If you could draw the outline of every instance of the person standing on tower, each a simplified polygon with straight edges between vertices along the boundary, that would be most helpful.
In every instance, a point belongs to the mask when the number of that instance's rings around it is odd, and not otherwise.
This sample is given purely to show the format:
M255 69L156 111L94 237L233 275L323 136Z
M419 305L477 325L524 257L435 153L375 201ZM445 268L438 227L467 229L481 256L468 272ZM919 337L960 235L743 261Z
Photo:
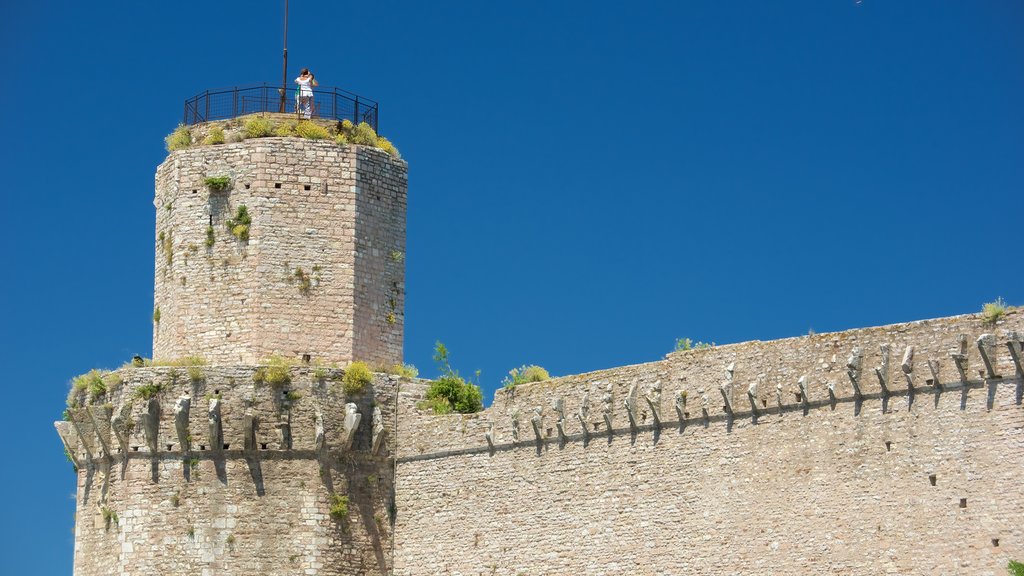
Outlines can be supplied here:
M298 111L305 119L311 119L313 102L314 98L313 87L318 86L318 82L308 68L303 68L299 77L294 81L299 85L299 89L297 97Z

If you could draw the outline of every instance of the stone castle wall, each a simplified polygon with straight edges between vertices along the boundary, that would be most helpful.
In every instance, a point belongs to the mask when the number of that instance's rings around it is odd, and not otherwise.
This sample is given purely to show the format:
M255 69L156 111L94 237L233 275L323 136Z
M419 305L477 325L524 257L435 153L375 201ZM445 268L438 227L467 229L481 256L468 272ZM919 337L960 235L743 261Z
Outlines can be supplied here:
M670 354L662 361L555 379L498 392L495 404L480 414L434 416L414 408L424 389L407 386L399 400L400 437L397 470L396 574L926 574L1003 575L1008 559L1024 557L1024 409L1020 403L1024 385L1007 343L1020 354L1024 312L1012 311L993 328L972 315L765 342L752 342ZM995 338L986 350L993 369L988 370L976 340L986 332ZM951 354L961 352L960 334L967 336L963 379ZM875 367L883 368L882 344L890 348L884 391ZM915 393L909 393L903 357L909 345L915 348L906 363ZM589 400L585 435L578 415L586 396ZM562 437L553 401L563 399ZM632 419L625 405L635 385ZM676 391L687 392L677 412ZM458 542L439 552L437 542ZM541 409L535 433L534 408Z
M154 358L172 358L197 355L219 364L254 363L274 354L336 362L359 360L385 364L401 362L404 313L404 241L407 177L407 164L373 148L294 138L260 138L230 144L196 147L171 153L157 171L155 204L157 212L155 291ZM252 220L248 240L238 240L224 223L244 204ZM210 176L230 176L231 184L227 191L213 191L203 183Z
M320 379L312 367L293 368L291 382L278 387L254 382L255 366L121 369L122 384L88 407L71 410L72 421L57 423L61 438L79 463L76 524L75 576L164 574L201 575L388 574L391 566L396 399L399 382L394 376L378 375L364 392L346 397L340 385L340 370L326 370ZM138 397L139 389L156 384L163 388L154 398L159 419L154 438L147 433L151 401ZM343 521L330 518L329 511L331 494L348 496L350 515ZM353 402L362 416L348 447L344 403ZM380 408L381 433L378 448L374 451L374 408ZM188 396L191 404L178 429L178 401ZM220 433L211 428L210 409L219 405Z

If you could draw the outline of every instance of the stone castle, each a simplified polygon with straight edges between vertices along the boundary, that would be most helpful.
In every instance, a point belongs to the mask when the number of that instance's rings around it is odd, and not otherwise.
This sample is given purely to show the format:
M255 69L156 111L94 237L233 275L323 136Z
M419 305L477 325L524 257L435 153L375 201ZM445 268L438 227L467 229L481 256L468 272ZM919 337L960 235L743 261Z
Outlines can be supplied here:
M388 365L402 361L407 164L372 146L276 135L176 150L156 170L154 362L139 361L106 376L102 392L81 397L55 426L78 471L74 575L464 575L1005 574L1009 559L1024 559L1024 311L1010 310L993 324L973 315L671 353L660 360L499 390L493 405L477 414L436 415L418 408L429 382L380 372L360 391L340 385L352 360ZM196 125L196 141L209 129L238 129L232 121ZM295 359L283 365L265 365L270 357ZM164 362L189 357L207 362Z

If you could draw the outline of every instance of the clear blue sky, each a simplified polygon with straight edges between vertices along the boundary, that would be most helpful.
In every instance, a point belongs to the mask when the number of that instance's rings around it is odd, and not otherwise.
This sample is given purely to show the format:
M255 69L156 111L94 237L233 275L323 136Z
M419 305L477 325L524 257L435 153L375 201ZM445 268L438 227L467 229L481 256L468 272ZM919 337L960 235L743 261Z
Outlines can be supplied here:
M381 101L381 126L410 163L405 357L431 377L430 347L441 338L463 374L480 368L487 401L509 367L533 362L563 374L659 359L680 335L721 343L774 338L970 312L998 296L1024 304L1020 222L1024 197L1024 2L1005 1L854 0L651 2L308 2L292 1L291 74L308 65L324 85L338 85ZM1 136L0 147L2 270L0 332L7 394L3 422L7 451L0 486L6 501L0 532L5 574L69 574L71 570L73 477L50 423L60 415L69 377L93 367L112 367L150 348L153 268L153 172L164 156L162 138L181 118L183 99L208 88L280 78L280 2L181 2L5 2L0 13Z

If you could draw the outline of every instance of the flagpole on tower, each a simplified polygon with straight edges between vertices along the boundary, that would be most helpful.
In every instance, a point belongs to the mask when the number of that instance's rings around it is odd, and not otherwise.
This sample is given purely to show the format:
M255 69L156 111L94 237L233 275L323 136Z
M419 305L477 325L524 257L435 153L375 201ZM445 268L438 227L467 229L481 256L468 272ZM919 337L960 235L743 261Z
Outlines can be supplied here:
M288 52L287 47L288 25L288 0L285 0L284 25L284 40L283 61L282 86L280 96L280 108L279 112L285 113L287 86L287 68Z

